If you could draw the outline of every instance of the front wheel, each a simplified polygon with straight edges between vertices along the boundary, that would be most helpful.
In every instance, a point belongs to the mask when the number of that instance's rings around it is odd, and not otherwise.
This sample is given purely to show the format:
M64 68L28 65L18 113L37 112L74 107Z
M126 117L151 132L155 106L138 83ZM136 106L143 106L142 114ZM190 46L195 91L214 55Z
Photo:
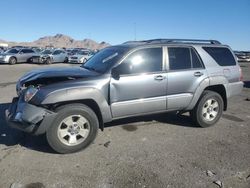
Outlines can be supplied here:
M9 62L10 65L13 65L17 63L17 59L14 57L10 57Z
M45 62L47 64L52 64L52 62L51 58L47 58Z
M195 107L190 113L192 118L196 124L202 127L209 127L217 123L217 121L221 118L223 110L223 107L224 105L222 97L217 93L212 91L206 90L208 91L204 91L201 97L197 103Z
M88 106L81 104L72 104L70 105L66 105L61 107L57 109L57 115L51 126L49 128L46 133L46 136L49 144L56 152L61 153L71 153L79 151L85 148L94 140L96 136L98 131L99 125L98 119L95 113Z

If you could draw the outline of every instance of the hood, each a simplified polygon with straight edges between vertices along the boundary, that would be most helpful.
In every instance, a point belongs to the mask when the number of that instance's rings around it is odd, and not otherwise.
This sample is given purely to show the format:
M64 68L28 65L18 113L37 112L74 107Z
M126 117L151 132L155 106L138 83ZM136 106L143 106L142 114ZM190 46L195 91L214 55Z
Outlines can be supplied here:
M31 71L26 74L22 77L20 78L19 82L19 86L36 85L46 85L51 83L62 82L60 81L74 80L80 78L86 78L96 76L100 74L93 71L90 71L86 69L79 67L75 67L73 68L55 68L39 69Z

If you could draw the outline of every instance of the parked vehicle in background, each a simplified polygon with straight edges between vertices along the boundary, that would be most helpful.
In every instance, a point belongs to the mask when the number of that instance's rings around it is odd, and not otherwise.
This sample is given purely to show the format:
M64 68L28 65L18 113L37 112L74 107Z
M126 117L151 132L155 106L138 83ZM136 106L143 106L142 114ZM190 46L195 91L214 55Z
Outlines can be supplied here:
M91 56L92 58L93 53L89 52L91 51L85 50L79 50L77 51L72 55L69 56L69 63L81 63L81 64L86 62Z
M47 49L43 51L38 55L32 57L32 61L35 63L49 64L54 63L60 63L64 62L64 63L68 62L68 56L67 52L61 49L52 50L48 49Z
M22 77L17 83L16 88L18 97L14 98L11 106L6 112L6 119L10 126L36 135L45 134L49 144L56 151L60 153L69 153L78 151L85 148L95 139L98 129L104 130L104 123L123 118L141 115L176 111L180 113L189 112L195 124L204 127L212 126L221 118L223 111L227 110L228 98L238 94L242 91L243 86L241 70L234 55L229 47L213 40L164 39L157 39L144 41L134 41L115 46L108 47L100 51L80 67L31 71Z
M12 65L17 63L26 62L30 62L32 56L36 55L36 54L32 49L26 48L12 48L8 50L0 55L0 63L7 63Z
M234 52L236 56L238 61L241 62L250 62L250 52L244 51L236 51Z

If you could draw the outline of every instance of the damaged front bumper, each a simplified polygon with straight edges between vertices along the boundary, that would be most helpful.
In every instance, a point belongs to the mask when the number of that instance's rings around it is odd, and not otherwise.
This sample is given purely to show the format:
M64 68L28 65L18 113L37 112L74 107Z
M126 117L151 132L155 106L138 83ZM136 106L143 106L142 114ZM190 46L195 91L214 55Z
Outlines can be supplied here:
M10 106L5 112L6 120L9 126L20 130L26 132L36 135L44 134L56 115L57 114L44 108L33 105L25 102L20 98L13 98L12 104Z

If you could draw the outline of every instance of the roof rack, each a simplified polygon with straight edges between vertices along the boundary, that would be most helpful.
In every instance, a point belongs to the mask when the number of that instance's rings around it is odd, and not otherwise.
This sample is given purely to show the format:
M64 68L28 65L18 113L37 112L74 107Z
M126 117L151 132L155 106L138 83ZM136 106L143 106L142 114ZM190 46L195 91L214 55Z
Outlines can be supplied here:
M152 43L201 43L218 44L222 44L218 41L216 40L211 40L195 39L153 39L151 40L134 41L128 41L122 44L143 44L147 43L145 44Z

